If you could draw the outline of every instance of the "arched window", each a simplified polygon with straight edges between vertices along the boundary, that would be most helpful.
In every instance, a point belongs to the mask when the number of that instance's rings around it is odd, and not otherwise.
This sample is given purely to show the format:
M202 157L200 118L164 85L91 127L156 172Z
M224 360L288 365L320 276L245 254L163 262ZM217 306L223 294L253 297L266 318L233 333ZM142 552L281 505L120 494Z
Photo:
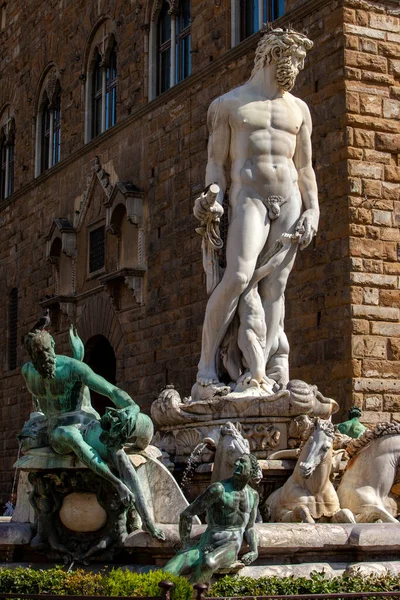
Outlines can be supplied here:
M58 163L61 159L61 89L58 77L54 68L46 78L40 94L36 125L36 166L35 171L37 176Z
M86 82L85 138L86 143L116 124L117 118L117 47L112 22L107 19L97 30L88 52Z
M115 46L110 53L106 62L103 61L100 54L97 54L92 80L92 105L93 109L92 116L92 139L116 124L116 95L117 73L117 59Z
M11 112L10 106L3 113L1 121L0 136L0 201L12 195L14 188L14 165L15 143L15 123L14 118L10 116Z
M149 95L150 99L167 90L189 76L191 72L191 57L190 48L191 44L190 27L191 20L190 0L164 0L158 13L153 14L150 36L150 52ZM155 78L153 73L157 74Z
M261 29L265 23L271 22L277 19L283 15L285 9L284 4L284 0L231 0L232 29L231 34L233 46Z

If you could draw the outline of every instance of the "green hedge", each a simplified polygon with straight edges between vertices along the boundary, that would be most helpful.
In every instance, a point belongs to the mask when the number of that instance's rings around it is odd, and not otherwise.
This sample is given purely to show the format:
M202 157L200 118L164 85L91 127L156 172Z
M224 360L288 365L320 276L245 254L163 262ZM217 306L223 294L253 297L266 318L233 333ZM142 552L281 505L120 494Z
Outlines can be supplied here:
M350 592L356 593L361 592L384 591L400 591L400 576L389 575L373 576L357 575L351 578L347 575L331 578L327 578L324 573L313 572L309 578L303 577L296 578L293 576L281 578L275 576L256 579L248 577L239 577L226 576L215 583L211 588L208 594L213 597L248 596L306 594Z
M59 567L44 570L19 567L14 569L0 568L0 593L23 593L31 594L40 593L48 593L60 595L84 595L129 596L160 596L161 592L158 583L166 578L175 584L172 594L172 600L193 600L193 591L192 587L185 578L160 571L154 571L144 574L133 573L127 570L115 569L109 572L92 573L79 569L68 573Z

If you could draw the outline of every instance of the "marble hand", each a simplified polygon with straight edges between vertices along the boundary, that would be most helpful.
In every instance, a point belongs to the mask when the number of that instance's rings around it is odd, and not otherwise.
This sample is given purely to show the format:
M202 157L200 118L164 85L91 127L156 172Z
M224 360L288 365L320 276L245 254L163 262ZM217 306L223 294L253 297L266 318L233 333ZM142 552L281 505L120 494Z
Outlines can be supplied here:
M296 231L300 236L299 242L301 249L305 248L310 244L318 229L319 213L319 209L310 208L303 212L298 221L296 227Z

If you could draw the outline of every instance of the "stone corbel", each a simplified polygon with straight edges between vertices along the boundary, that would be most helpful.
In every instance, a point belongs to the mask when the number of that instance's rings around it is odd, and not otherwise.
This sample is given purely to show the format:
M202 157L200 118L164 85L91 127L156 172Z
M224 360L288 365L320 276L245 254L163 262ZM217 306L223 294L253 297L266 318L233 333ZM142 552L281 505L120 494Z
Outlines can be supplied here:
M124 267L114 272L105 274L98 279L104 285L113 302L114 300L119 297L118 289L123 282L132 292L138 304L143 304L143 279L146 271L143 267L130 268Z
M139 304L143 304L143 277L127 276L123 280L130 290L131 289L136 300Z

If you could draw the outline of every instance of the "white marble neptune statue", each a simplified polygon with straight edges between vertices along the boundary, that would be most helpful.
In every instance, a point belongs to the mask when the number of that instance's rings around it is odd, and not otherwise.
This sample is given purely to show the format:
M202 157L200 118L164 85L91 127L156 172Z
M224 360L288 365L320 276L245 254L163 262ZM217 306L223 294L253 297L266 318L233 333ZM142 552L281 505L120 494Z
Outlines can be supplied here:
M298 246L304 248L309 245L317 230L319 218L317 186L311 159L311 116L304 102L290 93L299 70L303 69L306 52L314 44L304 35L292 30L272 29L264 34L257 47L254 67L250 79L243 85L214 100L208 110L209 141L205 191L195 200L194 213L202 225L197 231L203 235L203 261L207 276L208 300L203 329L202 348L196 383L192 390L192 400L204 400L231 392L250 392L256 395L270 395L288 382L288 344L284 329L284 297L287 280L293 266ZM215 250L220 248L219 222L223 212L222 204L227 187L227 171L230 164L229 223L226 246L226 267L223 274L219 268ZM228 386L220 380L224 371L233 383Z

